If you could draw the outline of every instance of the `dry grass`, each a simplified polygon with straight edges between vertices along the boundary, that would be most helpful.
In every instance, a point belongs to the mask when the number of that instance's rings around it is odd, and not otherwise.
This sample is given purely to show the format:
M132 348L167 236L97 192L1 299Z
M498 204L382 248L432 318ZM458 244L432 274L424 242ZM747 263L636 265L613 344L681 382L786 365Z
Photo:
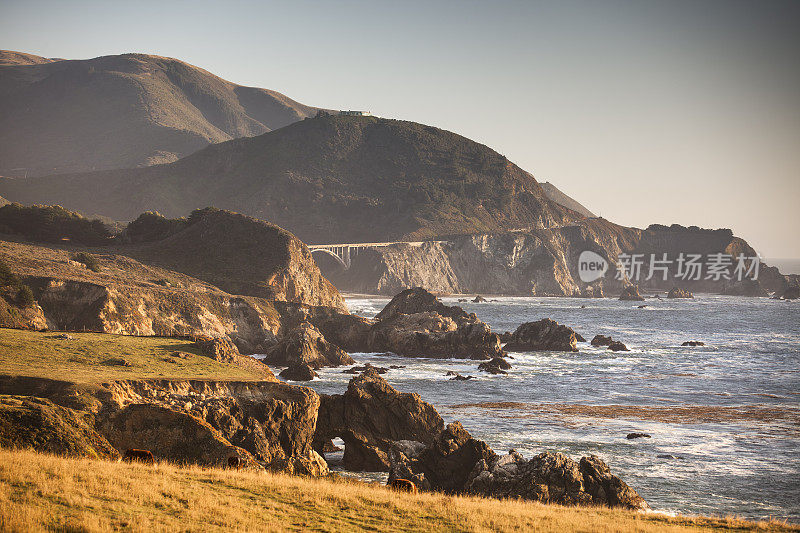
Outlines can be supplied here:
M263 376L234 365L224 364L199 354L189 341L174 338L142 337L96 333L70 333L72 340L56 339L56 333L8 329L0 329L0 374L62 379L78 383L97 383L109 380L151 378L240 380L262 380ZM123 358L132 366L120 366L103 363L112 358ZM185 353L185 358L170 356L175 351Z
M368 530L375 531L608 531L798 530L785 524L748 522L736 519L687 518L596 508L570 508L521 502L427 494L412 495L390 491L383 487L353 482L308 479L283 475L182 467L160 464L155 467L50 456L28 451L0 450L0 531L104 531L121 529L135 531L268 531L291 530L338 531Z

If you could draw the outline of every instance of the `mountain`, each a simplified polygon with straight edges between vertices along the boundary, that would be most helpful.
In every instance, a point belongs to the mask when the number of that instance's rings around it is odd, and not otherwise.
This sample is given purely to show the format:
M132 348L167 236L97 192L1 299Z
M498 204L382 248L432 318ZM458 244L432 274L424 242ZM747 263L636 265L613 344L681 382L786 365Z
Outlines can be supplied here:
M588 218L593 218L597 216L577 201L564 193L551 183L547 182L544 182L540 184L549 199L564 207L568 208Z
M143 54L127 54L83 60L49 59L19 52L0 51L0 175L25 176L143 166L174 161L209 144L272 131L316 113L317 109L303 105L275 91L237 85L199 68L175 59Z
M306 242L365 242L420 239L459 234L481 233L570 224L584 217L549 200L536 179L490 148L453 133L417 123L371 117L321 115L256 137L238 139L214 145L173 163L144 168L34 178L0 180L0 193L12 202L57 204L86 213L99 213L121 220L130 220L143 211L158 211L168 216L185 216L192 210L210 205L247 214L284 227Z

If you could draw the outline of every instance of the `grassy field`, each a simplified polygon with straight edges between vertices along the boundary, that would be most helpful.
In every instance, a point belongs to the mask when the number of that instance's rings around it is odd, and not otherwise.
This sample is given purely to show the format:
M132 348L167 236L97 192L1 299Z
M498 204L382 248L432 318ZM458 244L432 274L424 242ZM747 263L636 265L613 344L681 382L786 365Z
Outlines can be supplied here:
M380 486L348 481L317 480L276 474L180 467L164 464L153 466L56 457L28 451L0 450L0 531L106 531L113 530L148 531L280 531L284 530L345 531L643 531L765 530L774 531L799 530L779 523L756 523L733 519L687 518L596 508L572 508L521 502L430 494L411 495L392 491Z
M224 364L199 354L188 340L154 337L141 337L94 333L69 333L74 338L70 340L56 338L57 333L6 329L0 329L0 374L61 379L79 383L95 383L115 379L158 378L236 380L262 380L263 376L234 365ZM109 361L115 359L124 359L131 366L122 366ZM173 352L181 352L183 357L173 356Z

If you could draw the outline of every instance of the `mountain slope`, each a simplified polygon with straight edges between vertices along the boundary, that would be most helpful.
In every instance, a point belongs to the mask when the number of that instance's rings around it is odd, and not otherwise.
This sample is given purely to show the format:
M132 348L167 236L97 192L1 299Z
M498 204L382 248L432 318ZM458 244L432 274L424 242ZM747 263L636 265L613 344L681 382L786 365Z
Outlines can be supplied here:
M548 198L553 201L562 206L572 210L586 217L591 218L597 216L594 214L576 200L564 193L551 183L547 182L543 182L541 185Z
M281 127L316 113L316 109L298 103L275 91L236 85L201 69L175 59L142 54L128 54L83 60L53 60L18 52L0 51L0 175L37 175L142 166L174 161L209 144L240 137L258 135Z
M239 139L214 145L174 163L154 167L40 178L0 180L0 193L9 200L25 203L58 203L72 209L129 220L142 211L156 210L169 216L184 216L194 209L210 205L254 216L286 228L306 242L357 242L428 238L456 234L478 233L568 224L583 217L550 201L536 180L497 152L454 133L411 122L365 117L324 116L301 121L257 137Z

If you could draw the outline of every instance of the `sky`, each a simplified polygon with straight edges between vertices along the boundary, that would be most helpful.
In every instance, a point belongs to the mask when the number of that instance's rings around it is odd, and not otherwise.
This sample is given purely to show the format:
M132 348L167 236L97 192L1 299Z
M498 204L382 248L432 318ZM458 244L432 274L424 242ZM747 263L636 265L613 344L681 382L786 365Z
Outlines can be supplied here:
M0 47L50 57L81 59L133 51L179 58L236 83L277 90L305 104L328 108L368 110L379 116L415 121L450 130L492 147L541 181L549 181L597 214L624 225L643 227L653 223L731 228L767 258L800 258L800 0L601 0L536 2L416 1L323 2L89 1L0 0Z

